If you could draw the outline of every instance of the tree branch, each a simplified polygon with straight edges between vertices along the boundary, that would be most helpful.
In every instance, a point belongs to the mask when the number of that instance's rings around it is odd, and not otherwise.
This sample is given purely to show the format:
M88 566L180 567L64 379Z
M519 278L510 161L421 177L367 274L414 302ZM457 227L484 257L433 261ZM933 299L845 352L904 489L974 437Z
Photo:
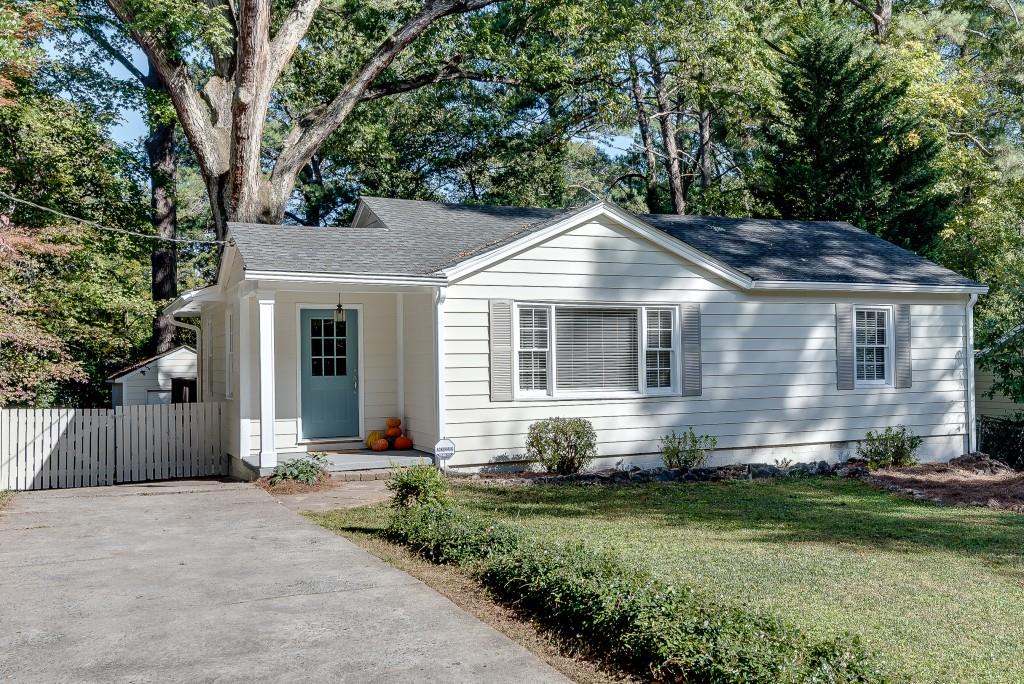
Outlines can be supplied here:
M333 132L340 127L369 88L405 49L438 20L446 16L474 11L492 4L499 0L429 0L420 11L385 39L359 70L355 72L336 97L313 117L305 117L287 135L280 155L271 174L271 181L277 194L289 192L300 170Z
M1014 19L1017 26L1021 26L1021 21L1014 5L1014 0L1006 0L1006 3Z
M995 152L986 146L982 141L972 134L964 132L951 131L947 133L951 137L957 137L964 138L976 145L983 154L990 157L994 156Z
M172 57L156 37L142 33L132 27L134 17L124 0L106 0L112 12L142 48L162 80L175 107L182 129L189 141L204 175L211 177L221 174L228 164L218 149L209 110L202 100L185 64L180 58Z
M867 13L871 17L874 22L881 22L882 18L868 5L860 0L847 0L850 4Z
M321 3L321 0L299 0L291 12L287 15L278 31L271 40L270 46L269 69L269 80L271 84L275 83L285 67L291 59L301 40L305 37L313 18Z
M458 60L454 60L438 71L421 74L410 78L386 83L376 87L366 90L359 101L375 100L385 97L416 90L426 86L447 81L466 80L484 83L494 83L510 85L521 85L520 80L493 74L463 70L458 65Z
M114 46L106 37L101 30L86 22L83 22L78 25L81 31L92 39L95 44L99 47L112 59L117 62L131 74L135 78L142 83L146 82L146 75L132 63L130 59Z

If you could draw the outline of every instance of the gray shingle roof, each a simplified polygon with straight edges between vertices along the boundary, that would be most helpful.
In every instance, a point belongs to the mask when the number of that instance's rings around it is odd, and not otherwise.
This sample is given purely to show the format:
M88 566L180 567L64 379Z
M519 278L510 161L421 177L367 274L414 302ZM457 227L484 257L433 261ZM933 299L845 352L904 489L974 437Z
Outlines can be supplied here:
M769 281L962 286L975 286L979 284L907 250L901 248L845 222L744 219L666 215L641 215L644 221L722 262L756 281Z
M362 202L373 214L358 227L319 228L249 224L230 224L230 234L239 248L248 269L260 271L294 271L322 273L409 275L429 275L472 254L511 239L538 223L566 212L556 209L456 205L421 201L363 197Z
M586 208L569 210L445 204L432 202L364 197L357 227L319 228L231 223L229 235L238 247L248 270L373 275L428 276L466 259L484 253L539 230ZM747 219L665 215L644 215L639 218L756 281L768 281L975 286L979 284L846 223Z

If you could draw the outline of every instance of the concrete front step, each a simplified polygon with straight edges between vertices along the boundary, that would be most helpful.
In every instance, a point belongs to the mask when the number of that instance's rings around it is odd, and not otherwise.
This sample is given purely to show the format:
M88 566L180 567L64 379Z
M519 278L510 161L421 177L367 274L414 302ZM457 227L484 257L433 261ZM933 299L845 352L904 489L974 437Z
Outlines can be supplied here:
M386 480L390 476L391 470L376 469L378 470L362 470L340 471L331 472L330 476L332 480L345 482L356 481L363 481Z
M429 455L414 450L377 452L365 449L342 452L329 452L325 454L329 463L328 471L332 473L355 471L389 470L394 465L405 466L430 464L434 461Z

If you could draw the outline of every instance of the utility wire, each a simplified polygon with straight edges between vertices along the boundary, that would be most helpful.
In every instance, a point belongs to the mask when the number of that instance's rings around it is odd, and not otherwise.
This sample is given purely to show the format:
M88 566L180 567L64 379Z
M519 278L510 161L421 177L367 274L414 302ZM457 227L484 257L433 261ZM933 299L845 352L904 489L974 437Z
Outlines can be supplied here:
M109 227L93 221L69 215L64 213L0 191L0 197L55 215L82 225L86 225L99 230L146 239L177 243L208 244L222 245L226 242L222 240L208 240L188 238L169 238L151 234L147 234L124 229Z

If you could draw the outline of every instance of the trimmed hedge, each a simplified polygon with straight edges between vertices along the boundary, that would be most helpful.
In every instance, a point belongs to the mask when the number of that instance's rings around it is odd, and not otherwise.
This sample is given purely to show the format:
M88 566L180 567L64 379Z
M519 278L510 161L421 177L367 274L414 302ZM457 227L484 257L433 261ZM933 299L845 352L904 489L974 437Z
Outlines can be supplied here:
M697 593L674 586L652 576L649 571L579 545L566 546L537 542L516 526L491 522L450 507L429 505L394 512L386 533L391 539L410 546L433 562L457 564L470 570L499 597L532 614L548 626L602 654L633 673L662 681L770 683L780 682L881 683L890 681L873 667L857 638L848 635L830 642L816 642L773 617L717 603Z

